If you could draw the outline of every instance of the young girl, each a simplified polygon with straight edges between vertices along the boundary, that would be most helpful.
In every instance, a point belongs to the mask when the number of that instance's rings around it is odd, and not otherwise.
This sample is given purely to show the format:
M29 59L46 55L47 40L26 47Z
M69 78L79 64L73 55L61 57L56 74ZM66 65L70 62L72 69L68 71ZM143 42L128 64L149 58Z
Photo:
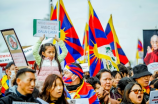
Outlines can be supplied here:
M44 39L45 37L45 35L42 36L44 37L40 37L40 38L35 45L33 49L33 55L35 59L37 66L38 64L39 70L38 72L37 70L37 81L40 82L44 82L44 81L49 74L55 74L61 76L61 70L62 72L60 62L62 62L66 56L68 52L67 48L65 46L64 42L55 36L55 38L54 38L58 43L62 51L62 52L58 57L57 53L57 50L55 46L51 43L42 44L42 46L41 44ZM38 50L40 46L41 45L41 47L39 53L38 55Z

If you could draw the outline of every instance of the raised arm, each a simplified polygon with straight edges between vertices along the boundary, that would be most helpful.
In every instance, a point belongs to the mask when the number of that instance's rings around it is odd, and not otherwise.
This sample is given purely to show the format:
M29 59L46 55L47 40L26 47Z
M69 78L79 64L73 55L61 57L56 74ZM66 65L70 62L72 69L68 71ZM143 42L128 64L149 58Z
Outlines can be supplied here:
M58 43L62 51L62 52L58 57L59 62L62 62L65 58L68 52L67 48L66 47L64 42L55 36L54 38Z
M45 35L44 35L41 37L40 38L37 42L33 47L33 57L34 57L37 64L38 65L40 65L41 59L41 57L38 52L40 46L45 37Z

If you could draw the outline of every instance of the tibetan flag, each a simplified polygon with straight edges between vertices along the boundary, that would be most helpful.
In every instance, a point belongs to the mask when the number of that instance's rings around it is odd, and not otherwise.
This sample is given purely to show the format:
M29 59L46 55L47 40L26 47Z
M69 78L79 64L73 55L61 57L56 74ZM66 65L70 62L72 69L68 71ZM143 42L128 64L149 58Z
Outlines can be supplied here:
M143 63L143 50L144 52L142 42L138 39L137 51L136 54L137 64L139 64Z
M53 8L53 12L51 14L51 19L49 20L57 20L57 15L58 5L58 1L54 9Z
M84 51L83 55L86 55L86 51L88 51L88 24L86 23L84 34L82 48L83 46Z
M90 8L89 13L89 32L88 36L89 36L88 40L89 46L89 60L90 72L90 76L95 76L99 71L101 69L105 68L107 66L108 69L112 69L112 68L117 70L117 64L113 61L115 61L115 58L112 58L113 54L111 50L111 48L109 44L109 42L105 34L102 26L97 15L94 10L89 0L89 10ZM104 60L106 61L103 61Z
M65 59L65 64L68 63L76 62L74 61L76 60L83 55L83 49L80 42L79 38L71 21L66 11L64 4L62 0L60 0L59 7L59 13L60 29L60 39L64 41L65 45L68 50L68 53ZM57 20L57 7L56 9L57 5L54 10L54 12L51 20Z
M1 80L0 82L2 85L2 89L1 90L2 96L5 96L5 92L8 88L9 90L9 81L7 75L4 75Z
M50 20L58 21L57 20L57 15L58 5L58 1L56 5L54 9L51 5L51 9ZM56 40L54 38L53 40L53 44L56 44ZM53 9L52 10L52 8L53 8Z
M52 3L51 2L50 13L50 21L51 19L53 14L54 8Z
M82 47L84 51L83 52L83 56L78 59L77 61L81 64L86 63L87 62L87 58L88 46L88 24L86 23L84 34L83 39Z
M138 46L137 47L138 51L143 52L143 46L141 41L139 39L138 41Z
M117 47L116 45L117 49L119 58L121 64L125 65L129 62L128 59L125 54L123 50L119 44L117 43L116 42Z
M89 13L89 34L88 32L89 36L88 42L89 46L89 66L90 66L89 68L90 76L94 76L98 73L100 69L104 68L104 66L102 60L99 56L98 50L98 46L96 38L96 36L95 29L96 31L96 32L103 33L101 32L105 33L102 31L103 30L99 28L100 24L100 22L94 10L93 9L92 5L91 5L90 1L88 1L89 3L89 10L90 8ZM99 41L102 42L104 41ZM98 25L99 23L99 27ZM99 34L98 35L99 37Z
M117 60L117 64L123 63L121 64L126 65L130 62L129 61L124 52L119 43L119 41L116 34L113 24L112 17L112 16L111 14L109 21L105 30L105 34L107 37L109 41L109 43L111 47L113 54L116 58Z
M84 80L79 88L78 86L78 90L77 88L75 92L76 92L74 95L74 91L70 91L66 90L67 94L67 99L77 99L88 98L89 102L88 104L100 104L99 100L94 89L93 88L90 84L85 82ZM71 96L72 94L73 96L74 97Z

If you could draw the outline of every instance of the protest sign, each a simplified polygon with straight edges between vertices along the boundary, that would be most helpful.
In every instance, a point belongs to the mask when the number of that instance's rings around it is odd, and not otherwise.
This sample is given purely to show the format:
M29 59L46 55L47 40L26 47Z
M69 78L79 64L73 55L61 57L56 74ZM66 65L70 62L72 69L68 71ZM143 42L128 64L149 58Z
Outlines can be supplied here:
M2 67L0 67L0 80L2 77Z
M6 30L1 30L2 35L6 43L10 53L15 64L19 69L24 67L28 66L28 64L22 49L21 45L15 32L14 29L4 29Z
M158 91L151 91L150 93L149 104L158 104Z
M83 72L88 72L89 70L89 68L88 63L84 63L79 65L82 67Z
M82 98L80 99L69 99L67 100L69 104L89 104L89 99L87 98Z
M40 103L36 103L26 102L21 102L13 101L13 104L38 104Z
M55 35L59 36L58 33L59 35L60 27L60 22L58 21L54 21L42 20L34 19L33 22L33 36L35 37L39 37L43 36L44 33L46 37L55 37Z
M148 71L152 73L153 75L155 71L158 71L158 62L155 62L150 64L146 67L148 67Z
M27 61L34 61L35 60L33 56L33 46L23 49L23 51L26 57ZM10 53L0 53L0 64L12 62L10 61L13 61L11 57ZM43 44L48 43L52 43L53 39L50 38L50 39L45 40L41 43Z
M157 30L143 30L143 39L144 53L144 63L147 65L154 62L158 62L158 44L157 40L158 36L157 34Z
M37 100L41 102L43 104L50 104L48 103L42 99L41 98L37 98Z

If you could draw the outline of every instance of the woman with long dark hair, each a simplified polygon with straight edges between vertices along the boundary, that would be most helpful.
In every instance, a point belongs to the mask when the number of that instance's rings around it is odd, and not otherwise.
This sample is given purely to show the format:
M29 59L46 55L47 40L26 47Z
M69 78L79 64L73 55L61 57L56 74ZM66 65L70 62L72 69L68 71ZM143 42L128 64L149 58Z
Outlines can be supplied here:
M144 97L144 95L141 85L135 82L130 82L125 88L123 96L123 99L121 104L146 104Z
M59 75L52 74L48 76L45 81L43 86L42 91L39 96L40 99L41 99L50 104L68 104L68 103L66 99L66 92L64 90L64 84L61 78L62 77L57 76ZM40 101L39 99L38 100Z

